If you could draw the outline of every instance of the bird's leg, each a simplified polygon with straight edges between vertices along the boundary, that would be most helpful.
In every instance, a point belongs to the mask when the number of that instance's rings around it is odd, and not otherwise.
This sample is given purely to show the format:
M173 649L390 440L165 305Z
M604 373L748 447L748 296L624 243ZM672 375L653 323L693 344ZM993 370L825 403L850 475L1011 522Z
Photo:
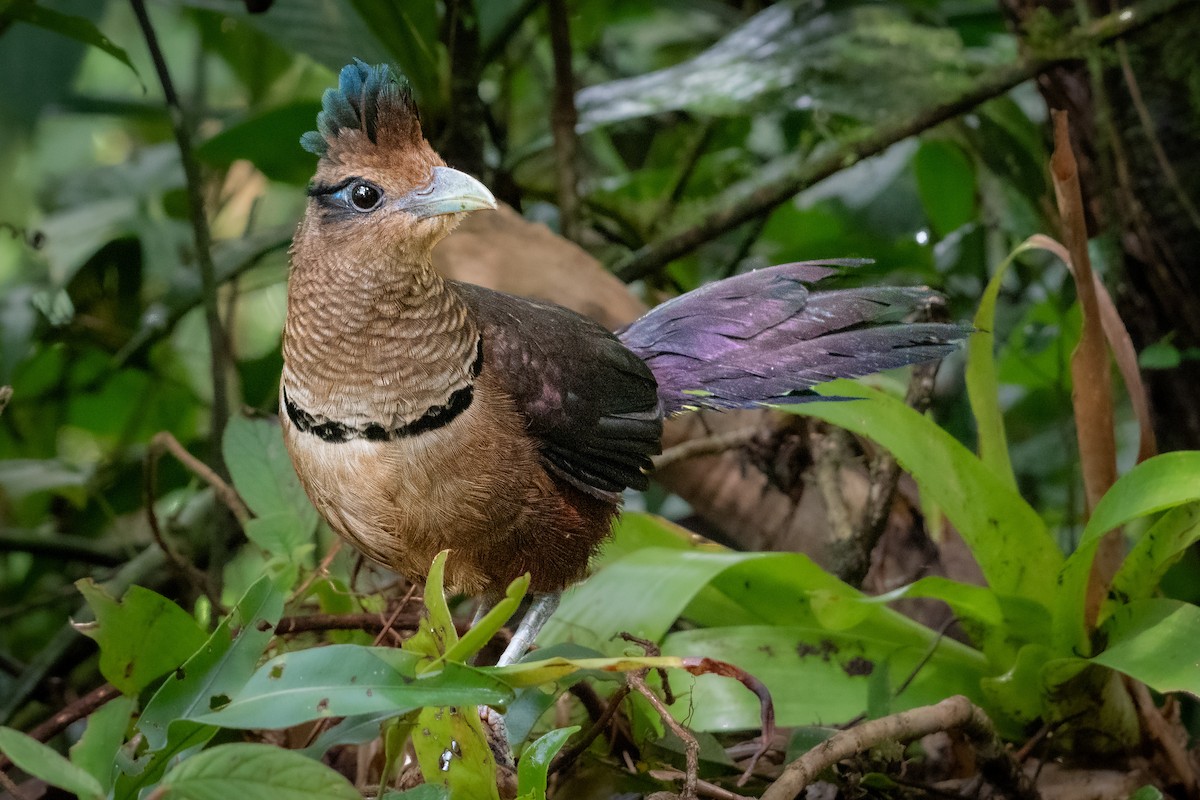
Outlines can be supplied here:
M496 600L489 598L481 598L469 626L473 628L487 615L496 604Z
M553 615L559 604L561 593L553 592L536 595L507 647L497 662L497 666L505 666L515 663L524 656L546 622Z

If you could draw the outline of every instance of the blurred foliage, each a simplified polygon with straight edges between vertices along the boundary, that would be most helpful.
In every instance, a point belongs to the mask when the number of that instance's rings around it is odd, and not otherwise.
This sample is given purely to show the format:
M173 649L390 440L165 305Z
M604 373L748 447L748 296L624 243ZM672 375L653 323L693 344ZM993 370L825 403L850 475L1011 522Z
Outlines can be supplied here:
M0 4L0 274L0 384L15 388L0 416L0 692L0 723L26 729L105 677L125 694L93 715L67 760L10 729L0 729L0 749L25 770L81 796L132 798L152 784L177 797L358 796L344 780L301 754L233 740L219 727L283 727L335 715L346 719L308 742L308 756L379 736L380 722L420 707L508 701L509 734L528 744L517 781L521 797L544 797L547 768L567 736L541 719L578 669L497 675L467 666L480 634L431 644L419 657L441 664L428 678L408 649L380 659L362 630L328 634L345 651L270 637L283 612L382 613L386 598L357 588L353 557L343 549L322 576L313 571L332 539L301 493L270 417L276 407L289 240L314 163L296 142L312 126L320 95L350 58L394 62L412 79L430 139L455 163L481 163L485 180L528 217L558 226L550 118L554 74L544 9L531 1L279 0L257 15L238 0L162 0L149 8L198 146L226 331L232 412L222 448L231 479L253 516L242 534L207 485L170 457L147 483L144 467L154 434L167 430L200 460L210 460L211 358L182 168L156 76L130 6L122 0L15 0ZM1092 543L1106 531L1084 526L1067 361L1081 325L1068 272L1052 259L1022 254L999 284L994 308L996 413L1004 416L1011 476L973 457L978 437L956 356L943 365L935 412L946 433L921 418L893 422L897 449L934 441L944 463L917 448L902 459L972 546L993 588L927 585L913 591L949 601L972 627L975 647L947 641L845 586L800 556L696 551L660 519L628 515L598 577L577 590L546 634L568 664L586 655L623 654L607 635L625 629L663 643L668 655L715 654L749 669L770 685L784 725L808 725L879 714L960 691L989 706L1009 734L1048 713L1035 665L1059 657L1058 686L1088 666L1083 655L1166 690L1195 689L1194 679L1139 656L1140 635L1177 643L1196 629L1195 607L1149 595L1194 537L1195 515L1186 484L1155 506L1117 489L1110 521L1142 520L1157 536L1127 568L1125 600L1105 606L1107 650L1077 651L1078 595L1052 589L1064 552ZM757 181L891 121L951 100L1017 56L996 4L982 0L917 0L754 3L571 0L586 248L610 263L740 196ZM952 318L971 317L994 269L1030 233L1054 230L1041 102L1027 83L840 172L648 277L638 288L649 297L769 263L825 257L871 257L876 263L842 280L930 284L944 291ZM714 732L756 726L759 706L738 682L706 675L693 684L690 722L701 734L703 768L732 772ZM300 716L265 690L291 658L328 679L308 690L314 714ZM633 703L633 730L650 761L681 765L681 747L647 703ZM147 524L147 488L164 537L219 588L211 598L164 565ZM329 710L328 693L363 668L385 675L377 702ZM1140 355L1147 369L1198 357L1164 340ZM1121 471L1133 465L1137 424L1118 408ZM647 781L595 766L613 792L643 790ZM879 398L827 409L834 416L893 408ZM100 644L99 655L65 625L90 619L80 591L95 614L83 630ZM451 730L480 736L478 720L460 717ZM138 707L141 750L125 746ZM1196 475L1192 463L1166 467L1167 478ZM899 699L894 688L916 669L917 677ZM988 511L998 530L977 527ZM1098 271L1114 272L1097 248ZM250 711L255 724L227 723Z

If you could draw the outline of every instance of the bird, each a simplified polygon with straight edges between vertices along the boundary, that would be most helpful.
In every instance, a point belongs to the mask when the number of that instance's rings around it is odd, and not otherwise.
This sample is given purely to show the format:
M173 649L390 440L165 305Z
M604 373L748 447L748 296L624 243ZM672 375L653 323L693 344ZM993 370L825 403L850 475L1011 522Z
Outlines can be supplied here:
M492 193L477 179L447 166L425 138L411 89L401 72L355 59L323 95L316 130L304 134L300 144L319 159L291 250L279 404L284 440L301 484L331 528L372 560L413 579L424 579L436 554L449 548L444 581L451 590L496 600L512 580L528 573L534 603L499 663L512 663L526 651L565 588L585 577L589 560L609 534L625 489L647 489L653 456L660 453L664 419L694 409L734 409L821 399L812 389L818 383L945 357L964 336L961 325L904 321L936 295L929 289L882 286L814 292L811 285L857 262L798 262L738 274L670 299L615 334L567 308L440 277L433 267L432 250L467 214L497 207Z

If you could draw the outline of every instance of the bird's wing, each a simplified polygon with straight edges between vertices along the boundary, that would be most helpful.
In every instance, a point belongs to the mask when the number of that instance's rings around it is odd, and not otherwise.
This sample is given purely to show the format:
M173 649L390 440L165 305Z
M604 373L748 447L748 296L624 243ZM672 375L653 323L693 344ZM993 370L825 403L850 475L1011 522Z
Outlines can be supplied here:
M553 472L589 494L610 498L627 487L645 489L651 456L660 452L663 414L659 404L655 379L646 364L599 324L560 306L530 300L463 283L453 283L472 313L484 340L484 368L496 377L528 421L528 432L539 441L543 457Z

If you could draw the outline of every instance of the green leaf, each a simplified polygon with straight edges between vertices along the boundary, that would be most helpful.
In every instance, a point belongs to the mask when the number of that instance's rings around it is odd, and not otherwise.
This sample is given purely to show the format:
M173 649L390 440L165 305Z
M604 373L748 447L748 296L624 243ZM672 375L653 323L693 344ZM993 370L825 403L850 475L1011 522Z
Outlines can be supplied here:
M130 723L130 718L136 706L136 698L121 696L112 699L88 716L84 733L70 749L70 761L94 777L105 791L113 786L115 761L118 752L125 739L125 735Z
M1168 569L1180 560L1191 546L1200 540L1200 504L1190 503L1167 511L1147 530L1139 536L1114 577L1097 622L1102 623L1118 608L1129 601L1145 599L1157 592L1161 582Z
M440 672L416 677L421 656L403 650L345 645L333 645L278 655L259 668L228 705L217 711L196 717L197 721L229 728L282 728L321 718L387 713L397 715L429 705L505 704L513 694L506 684L484 671L457 664L446 664Z
M926 213L939 237L944 237L976 218L975 197L976 185L974 168L962 148L952 141L941 139L930 139L922 142L914 157L913 164L919 194Z
M914 680L890 704L897 710L936 702L954 693L980 698L979 681L987 665L980 659L964 655L959 647L933 642L935 634L929 632L926 641L877 635L868 624L853 632L833 632L819 626L741 626L672 632L663 642L663 652L668 655L705 657L730 662L760 679L771 692L777 721L782 726L833 724L848 721L869 710L872 676L886 661L892 696L911 674ZM759 699L738 682L714 674L694 677L672 676L676 692L689 692L691 701L677 705L679 715L687 717L689 726L700 731L751 729L760 725Z
M382 800L449 800L450 796L446 787L433 784L424 784L402 792L391 791L387 792L382 796Z
M296 143L302 134L314 127L314 121L321 107L318 101L300 101L255 114L213 136L196 148L196 155L208 164L218 167L227 167L237 160L246 159L270 179L296 185L305 185L312 176L312 159L298 147L280 147L281 143Z
M530 578L527 574L516 579L507 587L506 594L484 617L473 625L445 654L444 660L461 663L468 663L472 657L491 641L493 637L515 613L529 586Z
M1196 695L1200 694L1200 671L1197 667L1196 644L1200 639L1200 608L1184 602L1160 598L1153 598L1132 603L1117 610L1102 629L1108 640L1108 646L1090 660L1130 676L1160 693L1183 691Z
M78 625L80 632L96 641L100 649L100 672L106 679L127 695L135 695L161 676L179 667L204 643L206 636L191 616L169 600L150 590L136 585L129 588L119 603L91 579L81 579L76 585L95 614L97 622Z
M158 690L147 705L138 723L151 749L159 749L167 744L169 724L177 720L189 719L194 720L223 705L246 683L273 636L284 605L283 592L265 575L254 583L239 602L230 616L224 619L200 649L173 675ZM240 629L236 640L231 633L233 628Z
M223 436L223 454L235 487L251 511L257 516L291 512L301 523L306 536L315 529L318 515L299 482L284 444L279 425L271 421L238 416L230 419Z
M1077 548L1066 561L1061 570L1059 600L1055 613L1055 640L1064 655L1087 654L1090 650L1084 615L1086 588L1093 558L1100 540L1108 532L1141 517L1200 500L1200 451L1182 451L1159 455L1141 463L1119 479L1098 502L1084 530Z
M1014 490L943 429L902 402L879 391L851 381L839 380L822 385L821 394L862 399L853 402L813 403L778 407L788 412L819 418L873 439L893 453L899 464L917 480L923 494L928 494L964 538L980 566L990 587L998 594L1021 596L1051 608L1062 555L1038 514Z
M303 555L312 549L315 526L308 526L307 522L300 519L291 509L259 516L249 520L243 525L247 539L271 555L283 559L292 564L300 563Z
M975 330L968 339L968 358L965 379L968 397L978 432L980 460L999 478L1015 491L1017 487L1009 454L1003 414L999 406L999 387L995 349L995 322L998 297L1005 276L1019 254L1033 247L1029 243L1022 243L998 267L986 286L974 319Z
M125 50L115 44L97 28L91 21L84 17L64 14L39 4L34 0L19 0L7 7L0 15L0 19L14 19L43 28L101 50L124 64L141 80L140 75L130 60Z
M566 728L553 730L543 735L524 750L518 765L518 800L546 800L546 787L549 767L553 759L567 742L571 735L580 730L580 725Z
M83 768L72 763L51 748L20 732L6 727L0 727L0 752L19 768L32 776L40 779L51 785L72 793L85 800L101 800L106 794L99 781Z
M445 785L449 791L450 796L483 800L499 800L496 776L496 762L479 716L479 709L474 705L449 707L429 707L422 709L415 724L412 739L421 771L427 783Z
M170 800L291 800L361 800L361 796L351 783L331 768L298 753L269 745L253 743L237 743L217 746L186 759L164 776L162 787Z

